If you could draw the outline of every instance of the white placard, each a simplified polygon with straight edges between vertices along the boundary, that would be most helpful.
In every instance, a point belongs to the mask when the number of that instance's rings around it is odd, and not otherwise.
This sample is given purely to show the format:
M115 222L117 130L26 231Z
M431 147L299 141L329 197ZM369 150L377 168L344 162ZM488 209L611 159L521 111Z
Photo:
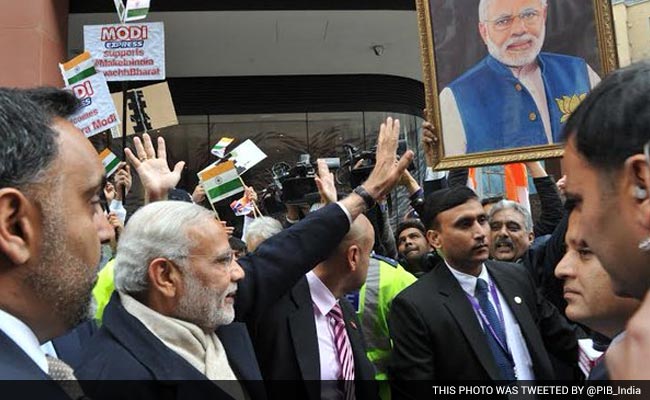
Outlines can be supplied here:
M84 25L84 42L85 50L90 52L95 61L96 70L103 72L108 81L165 80L165 72L164 23L160 22L153 23L142 23L102 25Z

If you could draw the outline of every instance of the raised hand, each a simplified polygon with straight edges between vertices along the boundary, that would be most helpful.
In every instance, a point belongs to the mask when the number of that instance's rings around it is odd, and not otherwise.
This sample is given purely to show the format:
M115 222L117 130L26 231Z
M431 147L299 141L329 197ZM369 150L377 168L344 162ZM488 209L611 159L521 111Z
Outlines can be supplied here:
M407 150L400 160L396 162L396 154L400 129L400 124L399 120L388 117L385 122L381 124L377 143L376 160L375 166L367 179L362 185L371 196L376 200L383 199L396 185L400 179L403 173L413 159L414 154L411 150Z
M258 199L258 196L256 192L252 186L245 186L245 196L249 199L255 203L257 203Z
M150 137L146 132L143 136L142 142L138 137L134 137L134 144L137 156L128 148L124 151L129 161L134 167L139 176L145 190L145 203L160 200L165 200L169 191L175 187L180 180L182 170L186 162L180 160L171 171L168 165L165 142L162 137L158 137L158 148L157 155Z
M315 182L321 197L321 202L325 204L333 203L337 201L337 192L333 173L330 172L328 167L326 161L322 159L317 159L317 172L318 174L315 178Z
M375 165L367 180L360 186L376 201L383 199L396 185L402 176L407 167L413 159L414 155L410 149L406 151L399 161L396 161L396 154L400 129L400 125L399 120L393 120L390 116L385 123L381 124L377 145ZM367 205L362 196L355 193L340 201L341 205L347 210L350 216L354 219L366 209Z
M110 205L113 200L116 196L116 190L114 186L111 182L106 182L106 183L103 190L104 190L104 194L106 198L107 204Z
M198 184L195 188L192 194L192 199L195 204L200 204L205 198L206 197L205 190L201 184Z
M436 154L438 146L439 139L434 127L431 123L425 121L422 125L422 141L423 149L425 156L426 165L429 167L433 167L434 161L436 158Z
M125 193L125 194L129 192L132 186L132 177L130 171L130 166L126 162L122 162L118 165L118 169L116 173L114 179L116 192L115 199L122 201L122 194Z

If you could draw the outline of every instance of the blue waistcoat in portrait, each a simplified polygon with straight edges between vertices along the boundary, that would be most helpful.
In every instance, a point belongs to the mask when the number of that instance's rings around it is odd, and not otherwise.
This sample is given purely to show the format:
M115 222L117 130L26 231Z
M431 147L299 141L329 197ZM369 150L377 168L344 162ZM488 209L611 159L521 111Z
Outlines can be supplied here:
M514 76L509 68L489 55L449 85L453 93L460 113L466 136L468 153L518 147L549 144L539 112L532 96L523 84ZM537 59L540 67L546 95L553 139L554 142L559 142L562 130L567 118L590 89L587 64L582 58L541 52Z

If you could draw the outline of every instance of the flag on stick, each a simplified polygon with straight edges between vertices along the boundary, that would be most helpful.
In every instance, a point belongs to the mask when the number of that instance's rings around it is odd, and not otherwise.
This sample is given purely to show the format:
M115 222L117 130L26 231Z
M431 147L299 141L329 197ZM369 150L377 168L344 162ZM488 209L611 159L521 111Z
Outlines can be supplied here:
M198 173L199 179L203 185L207 196L211 203L215 203L228 197L244 190L244 187L240 180L234 164L231 160L214 165L212 165Z
M117 169L120 161L115 154L111 152L109 148L106 148L99 153L99 156L105 169L106 177L110 177Z
M65 63L61 64L59 63L64 80L66 86L70 86L91 76L97 73L96 72L94 62L89 52L87 51Z
M231 208L234 212L236 216L243 216L255 211L254 202L245 195L243 197L237 200L233 201L230 205Z
M528 180L526 166L522 163L515 163L513 164L508 164L504 166L505 186L506 198L517 202L526 208L530 212L529 194L528 187Z
M211 150L212 154L219 158L224 158L226 149L234 140L234 138L224 137L219 140L219 141Z
M127 0L126 6L122 20L124 22L129 22L143 19L147 16L149 9L150 4L150 0Z

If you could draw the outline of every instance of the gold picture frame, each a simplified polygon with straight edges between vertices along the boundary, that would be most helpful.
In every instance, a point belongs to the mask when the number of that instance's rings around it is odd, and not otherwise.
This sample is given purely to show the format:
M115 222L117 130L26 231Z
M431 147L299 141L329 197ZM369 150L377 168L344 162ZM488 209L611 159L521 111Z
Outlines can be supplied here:
M436 60L436 43L432 21L431 9L437 5L448 8L459 7L458 15L469 12L474 12L478 22L478 0L416 0L416 6L418 22L426 104L425 118L432 123L439 134L437 157L434 161L434 169L439 170L527 161L561 157L563 153L562 144L558 143L533 146L502 149L447 156L444 151L445 133L442 128L441 108L439 103L440 85L436 65L443 60ZM592 51L597 51L597 58L599 62L596 67L601 78L617 68L618 63L613 23L612 11L610 0L548 0L549 18L552 12L561 12L550 8L569 4L575 7L581 6L587 16L582 18L589 18L589 6L593 7L593 20L585 20L587 24L595 25L596 45ZM467 28L476 30L476 40L481 41L477 25ZM462 26L452 30L445 26L445 32L454 31L462 31ZM467 51L462 45L460 51ZM545 42L543 51L547 51ZM460 75L467 69L462 69Z

